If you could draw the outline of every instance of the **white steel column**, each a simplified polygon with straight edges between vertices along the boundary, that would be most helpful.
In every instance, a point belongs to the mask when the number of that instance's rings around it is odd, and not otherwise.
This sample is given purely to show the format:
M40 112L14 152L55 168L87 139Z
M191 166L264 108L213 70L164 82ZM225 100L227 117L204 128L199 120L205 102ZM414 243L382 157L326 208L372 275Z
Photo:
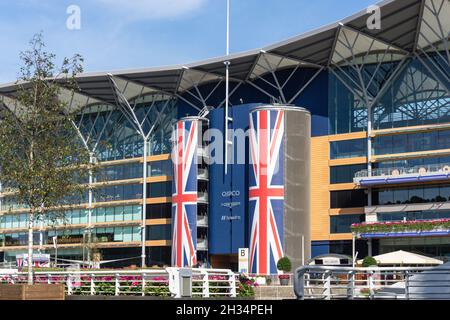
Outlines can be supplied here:
M352 266L354 269L356 262L356 255L355 251L357 250L355 250L356 244L356 236L353 232L352 235Z
M91 254L90 249L92 237L92 215L93 197L93 193L92 186L94 181L93 180L93 173L91 169L89 171L89 179L88 200L88 225L87 229L88 233L88 248L87 257L89 265L90 267L91 265ZM90 151L89 162L92 166L95 162L94 153Z
M147 189L147 182L146 184L147 176L147 166L148 144L148 138L144 136L143 157L144 155L143 162L143 198L142 215L141 236L142 242L141 265L143 269L146 265L145 261L146 257L145 247L146 248L145 244L146 242L146 211Z

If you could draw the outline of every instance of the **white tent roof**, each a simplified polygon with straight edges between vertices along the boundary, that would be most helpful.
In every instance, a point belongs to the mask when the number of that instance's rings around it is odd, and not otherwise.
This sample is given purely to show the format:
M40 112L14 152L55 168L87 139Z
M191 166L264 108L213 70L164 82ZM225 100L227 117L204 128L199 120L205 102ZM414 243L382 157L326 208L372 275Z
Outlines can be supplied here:
M372 257L378 262L378 265L440 265L444 263L440 260L417 254L404 251L400 250L401 251L392 252ZM357 264L362 264L363 260L359 260Z

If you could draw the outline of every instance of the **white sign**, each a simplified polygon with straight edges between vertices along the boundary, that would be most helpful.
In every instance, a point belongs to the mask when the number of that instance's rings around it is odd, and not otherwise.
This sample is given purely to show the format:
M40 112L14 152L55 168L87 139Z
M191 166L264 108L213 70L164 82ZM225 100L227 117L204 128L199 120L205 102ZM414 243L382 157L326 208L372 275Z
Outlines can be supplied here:
M50 254L33 254L33 262L35 267L49 267L50 265ZM28 265L28 254L20 254L16 255L16 262L18 266L20 268L29 266Z
M244 274L248 274L249 270L249 249L247 248L239 248L238 253L238 270L239 272Z
M324 265L329 265L327 266L334 265L340 265L341 263L339 258L329 257L324 257L326 258L322 258L323 264Z

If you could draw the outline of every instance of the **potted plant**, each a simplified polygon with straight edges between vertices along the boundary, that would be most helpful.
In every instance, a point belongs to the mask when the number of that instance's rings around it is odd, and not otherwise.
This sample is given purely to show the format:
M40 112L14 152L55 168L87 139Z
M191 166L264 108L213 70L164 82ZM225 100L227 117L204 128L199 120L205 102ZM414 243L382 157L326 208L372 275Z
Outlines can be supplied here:
M277 264L277 268L278 270L283 272L284 273L288 273L291 271L292 267L292 265L290 260L288 257L284 257L280 259ZM289 285L290 276L287 274L280 274L279 277L280 283L282 286L286 286Z
M363 259L363 263L362 264L364 268L375 267L379 264L378 263L375 258L371 257L372 256L368 256Z

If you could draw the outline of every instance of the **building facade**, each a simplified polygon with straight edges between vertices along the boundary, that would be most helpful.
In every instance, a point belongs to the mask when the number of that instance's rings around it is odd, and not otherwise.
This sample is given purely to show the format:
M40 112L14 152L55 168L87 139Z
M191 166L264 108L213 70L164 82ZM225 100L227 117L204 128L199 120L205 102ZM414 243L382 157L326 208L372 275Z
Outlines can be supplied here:
M305 108L310 114L310 140L308 145L290 141L285 148L300 149L309 155L311 164L308 171L309 204L310 216L307 231L297 232L302 227L289 229L285 222L277 227L290 236L291 245L300 247L306 233L311 242L304 259L326 253L351 254L353 234L359 257L402 249L445 259L450 256L449 222L450 214L450 21L450 3L445 0L389 0L381 3L381 30L370 30L366 22L371 14L364 11L329 26L262 49L182 66L78 75L80 92L61 91L61 98L73 107L83 107L76 124L81 139L101 168L91 180L92 192L87 191L84 199L68 199L72 206L65 220L55 224L45 220L35 227L35 249L54 255L53 237L57 237L58 257L69 260L84 260L101 255L101 260L114 261L104 266L140 265L142 258L147 266L172 264L174 227L174 189L175 182L171 138L176 124L187 116L202 117L210 125L224 131L225 77L224 62L230 62L230 91L231 117L235 127L248 127L251 111L260 106L290 105ZM249 193L250 181L239 176L246 163L229 165L231 173L224 176L222 168L199 164L196 169L198 201L189 227L197 263L237 269L237 248L252 246ZM26 251L26 209L15 202L13 190L0 190L0 254L5 262ZM14 110L17 86L8 84L0 86L1 106ZM228 212L224 214L220 212L223 202Z

